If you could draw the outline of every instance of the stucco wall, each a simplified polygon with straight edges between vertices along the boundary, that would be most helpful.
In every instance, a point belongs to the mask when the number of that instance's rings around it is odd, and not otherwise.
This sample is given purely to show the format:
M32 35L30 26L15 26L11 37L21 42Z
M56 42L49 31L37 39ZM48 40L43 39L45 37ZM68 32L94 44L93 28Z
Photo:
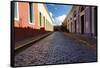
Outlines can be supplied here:
M96 24L97 22L96 21L94 22L94 20L96 20L95 17L94 17L96 13L94 13L94 9L93 9L93 6L83 6L84 7L84 10L83 11L81 11L81 8L82 6L74 6L66 17L66 18L65 18L64 23L66 23L66 26L68 30L71 32L75 32L75 20L76 20L76 33L81 33L82 34L82 27L84 27L83 29L84 29L84 31L83 34L90 34L91 35L91 34L94 35L96 31L96 28L95 27L96 27ZM81 16L84 16L84 25L81 25L82 24L82 21L81 21ZM74 14L76 14L76 16L74 17ZM72 18L72 20L69 19ZM68 21L66 22L66 21ZM73 27L71 28L71 27ZM95 7L95 6L94 7ZM75 11L76 11L76 12ZM75 13L74 13L75 12ZM69 20L69 21L68 20Z
M30 13L29 8L29 3L27 2L18 2L18 8L17 6L19 18L18 20L14 20L14 26L16 27L25 28L29 27L35 29L39 29L43 28L47 31L53 31L53 22L46 7L44 4L34 3L33 4L33 14L34 18L33 16L33 22L30 23L29 16L29 11ZM40 27L40 14L39 16L40 11L42 15L42 23L41 21L42 25Z
M19 27L24 28L28 27L28 22L27 24L28 20L28 10L27 12L28 8L28 4L26 3L24 3L18 2L18 8L17 6L18 10L19 15L18 13L19 16L19 19L17 20L13 20L15 21L14 25L16 26L14 27Z
M45 30L49 31L53 31L53 23L51 19L48 11L45 5L43 4L38 4L38 9L40 13L41 11L42 16L46 17L45 18L45 23L44 23L42 19L42 26L40 26L45 28ZM48 23L47 21L48 19ZM43 25L45 24L45 26Z

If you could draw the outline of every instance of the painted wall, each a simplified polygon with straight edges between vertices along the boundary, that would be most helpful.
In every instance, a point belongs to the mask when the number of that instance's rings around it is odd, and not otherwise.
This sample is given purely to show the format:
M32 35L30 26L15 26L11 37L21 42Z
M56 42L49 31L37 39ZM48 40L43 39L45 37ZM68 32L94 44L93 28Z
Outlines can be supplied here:
M30 22L29 15L30 14L29 7L29 3L27 2L17 2L17 8L18 12L17 10L18 14L18 19L14 19L14 26L18 28L26 28L30 27L28 28L39 29L44 28L44 30L49 31L53 31L53 24L51 23L53 23L52 19L51 19L48 11L45 5L44 4L34 3L33 4L33 22ZM42 16L41 17L41 21L42 21L40 26L40 13L39 15L40 11Z
M18 17L17 21L14 17L14 26L17 27L24 28L28 27L28 10L27 12L28 8L28 4L26 3L16 2L14 3L17 3L17 11L18 9L17 13Z
M46 5L42 4L38 4L38 9L40 14L41 12L42 18L42 23L41 27L45 27L43 28L47 31L53 31L53 22L48 11L46 7ZM44 23L43 17L45 17L45 21Z
M90 34L94 35L96 31L95 32L96 28L95 29L96 25L97 22L93 21L96 20L95 17L96 12L93 11L95 11L93 6L89 7L91 6L84 6L83 5L84 9L85 10L81 11L82 6L73 6L73 7L69 13L68 16L67 15L64 21L64 23L66 23L66 25L67 29L71 32L75 32L75 24L76 26L76 33L78 33L82 34L82 27L85 27L83 28L84 32L83 34L87 34L92 35ZM84 25L80 25L82 24L81 17L84 16ZM76 13L76 17L75 15ZM72 17L72 21L71 19ZM75 22L76 20L76 24ZM66 22L66 21L67 21L68 22Z
M34 15L33 19L34 18L33 20L35 20L31 23L30 24L29 17L29 3L23 2L17 2L18 6L17 8L18 10L18 15L19 17L17 21L16 19L14 20L15 22L14 21L15 27L26 28L28 27L38 29L39 28L38 23L38 15L37 10L38 12L37 6L38 8L37 4L33 4L33 9L34 13L33 17Z

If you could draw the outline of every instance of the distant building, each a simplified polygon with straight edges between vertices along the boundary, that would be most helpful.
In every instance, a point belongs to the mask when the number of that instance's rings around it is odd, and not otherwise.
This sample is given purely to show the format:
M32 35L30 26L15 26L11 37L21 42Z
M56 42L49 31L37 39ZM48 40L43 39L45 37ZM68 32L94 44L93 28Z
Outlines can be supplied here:
M65 29L69 30L69 32L77 33L89 35L94 36L96 37L97 35L97 7L95 6L73 6L70 12L69 13L66 17L63 23L63 24L65 27Z
M34 3L30 2L14 2L14 26L17 28L27 28L27 27L35 29L43 29L47 31L53 31L53 22L51 18L47 8L45 4Z

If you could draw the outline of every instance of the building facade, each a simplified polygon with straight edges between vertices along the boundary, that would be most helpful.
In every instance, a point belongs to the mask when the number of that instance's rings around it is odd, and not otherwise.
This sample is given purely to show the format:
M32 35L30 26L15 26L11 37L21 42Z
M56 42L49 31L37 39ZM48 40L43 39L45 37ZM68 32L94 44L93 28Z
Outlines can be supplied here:
M17 28L28 28L39 29L43 29L47 31L53 31L53 22L49 13L47 9L45 4L34 3L30 2L14 2L14 26Z
M69 30L69 32L75 33L84 34L92 36L95 36L96 38L97 34L97 7L95 6L72 6L72 7L69 13L66 17L63 23L65 27L65 29Z
M13 14L12 18L13 17L12 21L13 20L12 22L14 27L14 32L15 42L21 41L32 37L39 36L39 35L47 33L53 31L53 21L51 17L45 4L39 3L25 2L15 1L11 3L13 4L12 11L13 9L12 14L13 12L12 16Z

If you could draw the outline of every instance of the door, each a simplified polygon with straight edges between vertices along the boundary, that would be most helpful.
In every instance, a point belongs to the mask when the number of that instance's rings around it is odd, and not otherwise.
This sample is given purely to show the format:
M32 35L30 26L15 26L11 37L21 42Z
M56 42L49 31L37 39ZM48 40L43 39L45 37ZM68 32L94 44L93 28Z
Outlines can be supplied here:
M74 21L75 27L75 33L76 31L76 20Z
M84 34L84 15L82 15L81 18L81 34Z

